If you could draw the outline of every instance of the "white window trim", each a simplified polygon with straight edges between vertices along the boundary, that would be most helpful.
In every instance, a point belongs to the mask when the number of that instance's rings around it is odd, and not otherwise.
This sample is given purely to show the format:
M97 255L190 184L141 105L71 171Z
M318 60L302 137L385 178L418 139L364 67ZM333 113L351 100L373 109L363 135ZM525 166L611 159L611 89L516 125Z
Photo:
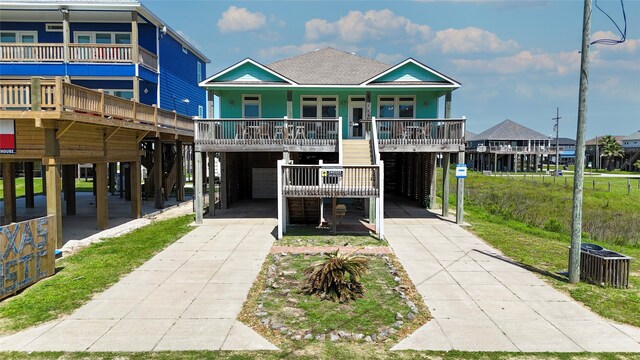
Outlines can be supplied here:
M203 78L202 73L202 69L203 67L201 62L199 61L197 61L197 72L198 82L201 82Z
M131 32L120 32L98 31L90 32L82 31L78 31L74 32L74 43L78 43L78 37L81 36L86 36L86 35L90 36L90 43L96 44L96 34L110 34L111 40L111 44L115 44L115 39L116 35L120 35L124 34L129 36L130 42L131 40Z
M188 50L186 46L185 48L184 44L182 47L182 51L184 54L188 54Z
M203 118L204 118L204 107L202 105L198 105L198 117ZM243 108L244 110L244 107Z
M261 95L259 94L242 94L242 119L246 118L245 115L245 104L255 104L255 100L245 100L246 97L256 97L258 98L257 102L258 106L258 117L256 118L262 118L261 107Z
M13 30L1 30L2 33L11 33L15 34L16 39L16 43L21 43L20 39L19 38L23 35L33 35L34 37L34 43L38 43L38 33L37 31L33 31Z
M413 105L413 113L412 118L416 118L416 99L415 95L378 95L377 108L378 117L382 118L380 111L380 106L385 105L394 105L394 114L393 119L399 119L400 105ZM381 98L394 98L394 101L382 101ZM412 101L400 101L400 98L412 98Z
M304 119L303 112L303 105L309 105L316 104L316 114L318 114L317 118L321 118L322 110L322 105L335 105L336 109L336 115L335 119L338 119L339 115L339 95L300 95L300 118ZM333 101L324 101L321 99L326 97L332 97L336 99ZM308 98L315 97L315 101L308 101L302 100L306 97Z
M46 23L45 26L45 31L48 32L63 32L63 23ZM58 26L60 26L60 29L57 29ZM57 28L52 28L55 27Z

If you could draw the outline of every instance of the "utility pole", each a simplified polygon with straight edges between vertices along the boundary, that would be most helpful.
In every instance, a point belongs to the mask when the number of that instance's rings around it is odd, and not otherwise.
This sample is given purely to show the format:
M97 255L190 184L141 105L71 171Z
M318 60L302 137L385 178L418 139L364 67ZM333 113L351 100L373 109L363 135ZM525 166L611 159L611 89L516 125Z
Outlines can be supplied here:
M580 263L581 241L582 212L583 196L585 141L586 119L587 107L588 71L591 18L591 0L584 0L584 6L581 57L579 95L579 102L577 128L576 145L576 163L574 175L574 183L572 220L571 243L569 261L569 283L577 283L580 279Z
M600 158L599 151L598 136L596 136L595 147L596 145L595 152L595 157L596 169L599 169L600 167Z
M559 119L562 119L559 115L559 107L557 107L557 114L555 118L551 119L556 121L554 128L556 132L556 141L555 148L556 152L555 167L555 175L553 176L558 176L559 166Z

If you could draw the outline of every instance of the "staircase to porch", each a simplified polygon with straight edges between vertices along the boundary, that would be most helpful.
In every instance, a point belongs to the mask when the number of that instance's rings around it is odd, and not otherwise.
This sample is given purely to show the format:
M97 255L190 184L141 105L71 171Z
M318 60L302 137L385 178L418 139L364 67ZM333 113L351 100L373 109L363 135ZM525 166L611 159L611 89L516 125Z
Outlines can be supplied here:
M343 156L343 165L373 165L371 150L370 140L365 140L345 139L342 144Z

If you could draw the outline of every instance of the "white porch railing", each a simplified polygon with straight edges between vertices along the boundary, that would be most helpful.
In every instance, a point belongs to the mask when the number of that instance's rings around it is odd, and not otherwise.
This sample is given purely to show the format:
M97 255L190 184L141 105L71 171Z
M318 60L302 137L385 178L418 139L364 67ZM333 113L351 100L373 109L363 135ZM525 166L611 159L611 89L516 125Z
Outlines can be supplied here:
M322 165L282 165L282 172L283 185L282 189L284 196L289 197L375 197L379 196L380 180L380 170L378 165L354 166L341 166L337 164L324 164Z
M375 122L377 129L377 133L380 145L465 145L464 133L466 118L452 119L411 119L407 118L399 119L378 118Z
M9 62L63 62L65 58L65 48L63 43L0 43L0 61ZM87 62L110 63L133 63L133 45L129 44L88 44L68 43L69 58L69 62ZM153 70L157 71L158 67L158 60L156 55L142 47L138 46L138 57L137 62Z
M480 153L533 153L538 154L555 153L555 147L535 146L513 146L509 145L489 146L479 145L475 150Z
M291 119L258 118L254 119L196 119L196 129L195 144L200 145L336 145L339 133L340 119Z
M28 62L61 62L64 58L64 48L63 44L53 43L0 43L0 61L17 62L27 61Z

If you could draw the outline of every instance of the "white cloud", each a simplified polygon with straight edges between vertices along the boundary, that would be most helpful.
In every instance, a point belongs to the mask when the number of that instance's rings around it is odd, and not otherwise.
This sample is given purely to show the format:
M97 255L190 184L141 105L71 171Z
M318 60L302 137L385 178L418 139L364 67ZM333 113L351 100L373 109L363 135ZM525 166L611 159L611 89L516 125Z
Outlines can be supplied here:
M247 8L239 8L235 6L230 6L222 15L221 19L217 23L218 29L223 33L255 30L263 27L266 23L266 17L261 13L248 11Z
M374 39L378 40L388 38L416 37L423 40L428 38L431 34L429 26L415 23L405 17L395 14L389 9L381 10L369 10L365 12L357 11L351 11L346 15L334 22L330 22L324 19L315 18L308 21L305 25L306 32L305 35L308 40L315 40L329 36L335 36L340 40L349 43L357 43L365 39Z
M555 73L559 75L564 75L579 68L580 60L580 55L577 51L571 52L548 53L542 52L533 52L526 50L513 55L498 57L490 59L454 59L453 62L457 65L460 70L481 73L513 74L527 72L544 72ZM594 58L597 55L593 54Z
M517 42L513 40L502 40L495 34L486 30L475 27L466 27L468 28L458 29L451 28L436 32L435 36L433 40L416 46L416 51L422 54L433 48L439 49L443 54L454 53L491 52L493 53L512 51L518 48Z
M398 63L407 58L407 57L401 54L397 53L393 54L379 53L375 56L375 60L385 63L394 65Z

